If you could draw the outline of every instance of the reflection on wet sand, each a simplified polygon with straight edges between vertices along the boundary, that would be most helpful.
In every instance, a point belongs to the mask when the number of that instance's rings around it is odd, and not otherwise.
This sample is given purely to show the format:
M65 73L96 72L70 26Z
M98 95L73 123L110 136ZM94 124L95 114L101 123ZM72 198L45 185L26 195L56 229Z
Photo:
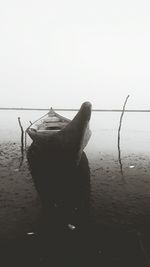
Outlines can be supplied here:
M66 155L57 149L53 144L38 144L33 142L28 151L27 155L30 168L31 172L36 188L39 193L44 208L48 213L50 217L51 223L57 224L72 225L80 224L88 210L89 191L90 181L90 172L88 164L88 160L84 152L78 167L73 160L72 162L70 155Z
M74 161L70 160L71 157L62 153L52 146L47 145L41 146L33 142L28 151L27 155L31 173L37 190L41 199L43 206L43 215L38 230L38 238L40 238L40 246L42 253L40 252L44 257L45 264L51 264L54 266L78 266L86 260L85 251L87 254L87 238L85 234L87 228L89 215L89 203L90 181L90 173L87 156L83 152L80 163L77 167ZM86 250L82 248L86 246Z

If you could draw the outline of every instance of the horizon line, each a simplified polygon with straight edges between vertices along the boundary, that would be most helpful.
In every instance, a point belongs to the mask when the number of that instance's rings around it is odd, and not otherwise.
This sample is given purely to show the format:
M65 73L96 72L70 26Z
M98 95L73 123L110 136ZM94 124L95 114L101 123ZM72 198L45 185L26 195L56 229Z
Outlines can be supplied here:
M24 107L26 108L16 107L17 108L11 107L0 107L0 110L21 110L28 111L26 110L33 111L31 110L36 111L47 111L50 109L46 108L30 108ZM122 112L122 109L92 109L92 111L97 112ZM150 112L150 109L126 109L125 112ZM74 109L68 108L54 108L54 110L59 111L77 111L80 109L72 108Z

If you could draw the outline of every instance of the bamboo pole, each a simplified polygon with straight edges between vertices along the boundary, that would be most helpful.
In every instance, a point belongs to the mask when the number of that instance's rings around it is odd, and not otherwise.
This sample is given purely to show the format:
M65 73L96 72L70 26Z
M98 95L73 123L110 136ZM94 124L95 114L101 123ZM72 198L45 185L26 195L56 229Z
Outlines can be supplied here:
M118 159L120 166L121 173L123 176L123 169L121 157L121 149L120 145L121 135L121 129L123 117L125 110L126 105L129 97L129 95L128 95L125 100L122 111L120 118L118 132Z
M21 157L20 168L22 164L23 163L24 155L24 131L22 126L20 117L18 117L18 121L21 131Z

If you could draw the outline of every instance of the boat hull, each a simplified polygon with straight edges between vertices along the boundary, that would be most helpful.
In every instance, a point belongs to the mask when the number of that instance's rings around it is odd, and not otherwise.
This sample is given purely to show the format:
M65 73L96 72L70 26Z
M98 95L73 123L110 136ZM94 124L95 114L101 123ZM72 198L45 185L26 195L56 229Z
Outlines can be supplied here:
M27 131L28 134L36 144L37 145L43 145L48 147L52 147L52 146L60 151L65 154L67 153L71 159L75 161L78 165L79 164L83 150L86 146L91 136L91 132L89 127L89 123L91 115L91 104L88 102L84 102L86 103L83 103L79 111L72 121L68 120L67 118L61 117L65 121L61 130L36 130L33 126L28 128Z

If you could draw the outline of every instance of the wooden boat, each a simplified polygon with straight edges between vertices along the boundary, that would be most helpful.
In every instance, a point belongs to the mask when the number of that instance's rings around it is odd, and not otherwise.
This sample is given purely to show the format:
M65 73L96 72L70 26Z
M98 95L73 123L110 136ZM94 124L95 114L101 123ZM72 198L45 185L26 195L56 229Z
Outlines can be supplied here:
M64 153L68 152L71 156L72 154L78 163L79 162L82 154L83 150L87 144L91 136L91 132L89 128L89 123L91 115L91 109L92 107L90 102L86 102L82 104L82 105L79 111L72 121L62 116L57 113L51 108L49 112L41 118L28 127L26 131L33 141L39 144L46 143L46 145L57 146L57 150L59 148L64 151Z
M26 131L31 138L33 140L48 137L56 133L61 130L66 126L67 126L70 121L70 120L58 114L51 108L49 112L40 119L39 119L32 124L32 125L28 127Z

